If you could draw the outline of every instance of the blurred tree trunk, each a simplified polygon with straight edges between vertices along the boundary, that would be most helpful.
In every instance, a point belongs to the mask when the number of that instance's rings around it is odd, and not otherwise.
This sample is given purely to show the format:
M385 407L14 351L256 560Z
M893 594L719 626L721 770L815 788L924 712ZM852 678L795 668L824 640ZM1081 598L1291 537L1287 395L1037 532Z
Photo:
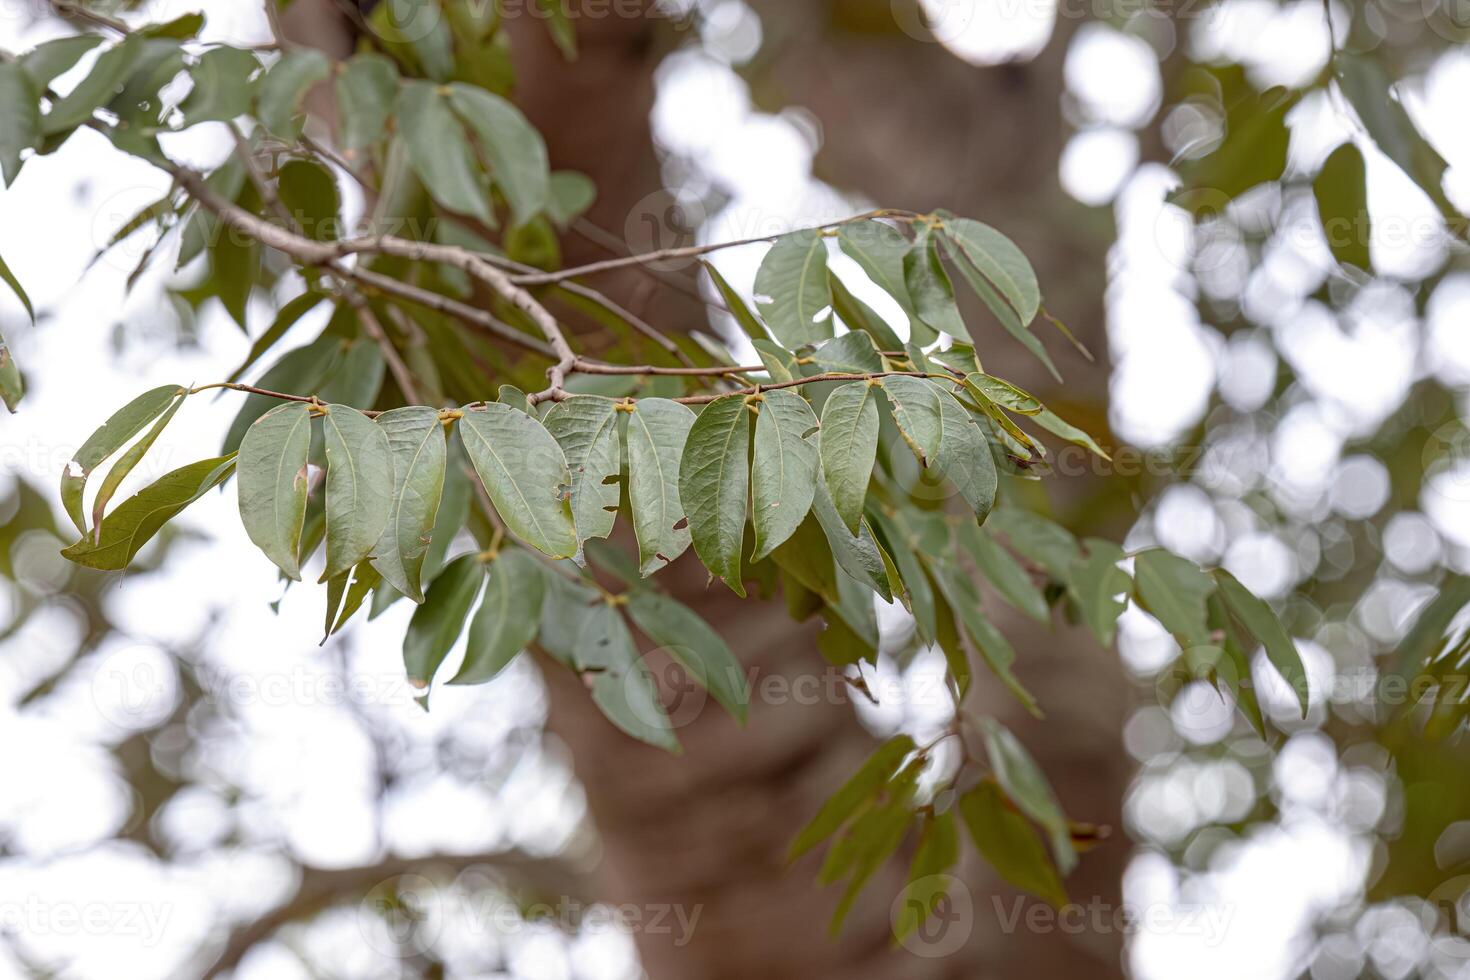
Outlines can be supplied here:
M679 728L686 753L676 759L624 737L604 720L574 677L551 669L552 731L567 743L604 846L601 895L609 903L699 909L691 936L645 929L634 938L652 980L1026 976L1120 975L1120 935L1003 932L1015 893L980 873L969 875L976 913L971 940L954 956L926 960L892 948L888 909L907 872L897 860L871 882L838 941L826 938L835 889L817 889L812 861L787 870L783 856L795 832L871 750L872 742L831 677L815 647L815 626L792 624L780 602L739 601L687 560L665 574L666 582L725 636L754 677L754 704L745 730L711 705ZM767 41L752 74L758 101L810 108L824 126L818 176L886 204L921 209L942 206L986 220L1014 236L1036 263L1050 306L1097 352L1104 350L1101 304L1105 234L1082 233L1057 184L1057 161L1065 136L1061 112L1061 66L1067 25L1034 63L978 69L896 30L887 0L757 1ZM600 189L589 223L619 239L662 184L649 126L661 30L654 18L577 17L579 59L568 65L552 47L538 18L512 18L519 102L546 136L554 167L584 171ZM1070 814L1117 828L1129 769L1120 738L1128 691L1115 661L1077 630L1046 631L995 611L1021 655L1020 673L1048 711L1048 722L1035 724L981 676L974 707L1002 718L1023 737L1053 781ZM704 311L684 293L652 285L642 272L600 278L597 284L658 325L704 324ZM1074 900L1117 904L1127 842L1117 833L1110 844L1087 855L1069 884ZM1062 357L1072 379L1066 403L1102 403L1107 368ZM1045 394L1040 374L1010 354L1006 348L983 351L987 367ZM573 234L563 244L568 265L606 256L609 236ZM806 678L813 696L797 696L797 678Z

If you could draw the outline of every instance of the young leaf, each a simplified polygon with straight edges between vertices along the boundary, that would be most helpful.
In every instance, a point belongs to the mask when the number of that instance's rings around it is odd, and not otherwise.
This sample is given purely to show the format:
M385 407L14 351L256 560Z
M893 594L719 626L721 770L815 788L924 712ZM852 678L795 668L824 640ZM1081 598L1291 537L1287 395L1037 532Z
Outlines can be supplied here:
M394 478L391 507L388 522L372 552L371 565L389 584L417 603L423 603L422 576L445 483L447 456L445 432L434 408L412 406L387 411L378 417L377 424L386 434L393 462Z
M680 494L680 467L689 431L695 420L695 414L682 404L661 398L638 399L630 416L626 431L630 506L640 554L640 573L646 577L673 562L690 546L691 539Z
M921 465L926 468L938 461L943 444L942 389L925 379L905 376L888 376L881 383L892 409L893 417L905 442L909 445Z
M541 135L512 103L501 97L476 86L455 82L449 86L451 104L474 133L485 160L490 164L490 175L509 203L514 223L520 225L527 223L547 207L550 176L546 146Z
M980 854L1008 882L1042 898L1059 909L1069 901L1062 884L1035 830L1021 815L1010 808L999 788L993 782L984 781L963 795L959 802L960 813Z
M281 307L271 325L255 341L246 357L227 380L235 383L276 343L282 338L291 327L307 313L323 301L324 297L321 293L309 290L289 301Z
M537 562L527 553L517 548L501 552L488 567L488 582L480 605L471 622L467 648L461 669L448 683L455 685L481 684L490 681L521 651L535 639L539 629L546 591L545 576Z
M1214 573L1220 593L1229 609L1262 644L1270 661L1282 675L1296 694L1303 717L1307 714L1309 703L1309 684L1307 674L1293 640L1269 604L1254 595L1225 569L1217 569Z
M1185 648L1211 646L1206 622L1206 600L1215 590L1215 582L1192 562L1156 548L1144 551L1135 557L1134 575L1138 599Z
M843 384L830 393L823 410L819 443L824 480L839 515L850 532L857 533L876 457L879 427L878 409L872 385L860 381Z
M61 479L60 494L64 509L82 534L88 533L83 507L83 499L86 483L92 471L106 459L125 445L167 410L182 388L176 385L164 385L141 394L116 412L86 440L66 468Z
M236 463L232 455L204 460L174 470L127 500L105 519L96 538L83 531L83 538L63 551L62 555L75 563L97 569L122 570L143 546L171 519L189 505L228 477Z
M940 394L939 400L942 435L941 447L935 462L935 472L955 485L980 522L984 522L993 507L998 487L998 475L986 436L970 418L968 413L951 394L938 386L934 386Z
M335 83L341 123L341 147L350 157L358 151L375 143L381 138L392 112L399 85L398 72L392 59L379 53L363 52L345 61Z
M581 542L596 538L606 538L613 529L620 500L619 478L621 469L621 448L619 439L617 403L610 399L593 396L576 396L554 404L545 419L545 426L563 450L571 475L571 506L579 538L577 560L581 564Z
M966 386L978 394L1011 412L1028 416L1035 416L1042 412L1044 407L1036 397L1002 379L978 372L970 372L965 379Z
M754 549L751 560L760 561L791 536L810 510L818 479L817 418L804 398L788 388L763 392L756 424L751 484L753 503Z
M1044 408L1032 417L1032 421L1041 428L1067 441L1082 447L1104 460L1111 460L1110 456L1096 441L1090 434L1070 424L1050 410Z
M424 602L414 610L403 642L403 657L409 683L421 691L429 686L435 673L464 629L465 622L484 582L483 566L478 555L466 554L453 560L430 585Z
M12 183L20 170L22 151L39 147L42 138L38 88L32 79L20 65L14 62L0 63L0 175L6 188Z
M1068 588L1085 622L1104 647L1111 647L1116 631L1117 620L1127 606L1125 597L1131 585L1127 574L1117 566L1124 556L1123 550L1111 542L1102 539L1090 538L1085 541L1088 556L1075 560L1068 581Z
M988 760L999 784L1023 812L1046 830L1051 838L1052 849L1059 869L1064 875L1075 866L1077 858L1071 839L1069 824L1046 778L1030 755L1012 733L992 717L983 721Z
M311 86L328 78L331 70L329 61L321 51L308 47L296 47L286 51L279 60L268 68L257 84L257 118L267 131L283 137L295 137L299 128L296 118L306 94Z
M746 719L749 696L745 675L739 662L719 634L691 609L674 599L645 589L632 592L627 605L628 613L639 629L687 669L698 683L743 724Z
M751 311L743 298L728 282L712 262L703 262L704 266L727 308L741 328L752 341L769 341L769 335L765 328Z
M460 432L471 460L504 523L510 532L553 558L570 558L578 553L578 537L570 502L571 475L561 448L543 425L530 415L500 403L492 403L466 412L460 422Z
M189 73L194 86L179 107L185 128L204 122L233 120L249 111L251 99L250 78L260 66L253 52L223 45L204 52Z
M793 861L833 834L892 779L907 756L915 750L915 743L906 735L899 735L886 741L840 789L825 802L817 814L799 833L793 842L788 853L788 860Z
M741 554L749 495L749 443L750 411L743 396L733 394L710 403L694 422L688 436L680 469L680 497L685 505L696 553L710 571L723 580L737 595L745 596L741 567Z
M756 303L773 336L789 349L831 337L833 331L830 313L831 295L827 277L827 251L824 238L818 233L803 230L779 238L763 259L755 280Z
M389 521L394 485L394 463L386 431L360 412L346 405L331 404L323 418L327 467L326 486L326 567L320 580L324 582L357 564L371 555Z
M496 224L479 166L465 130L438 86L427 81L409 81L400 89L395 106L395 114L400 132L408 148L411 165L433 199L448 210L471 216L492 227Z
M910 868L908 882L903 895L903 904L894 923L894 939L901 941L929 916L936 913L946 893L949 879L944 873L959 860L959 840L953 808L925 820Z
M913 245L905 255L903 264L905 284L918 317L933 330L945 333L961 341L970 341L970 336L956 304L953 286L939 256L936 243L931 235L929 225L921 226Z
M188 396L187 389L180 389L179 396L158 419L150 430L121 456L108 473L97 493L93 508L93 526L98 526L102 521L108 504L121 484L139 463L156 441Z

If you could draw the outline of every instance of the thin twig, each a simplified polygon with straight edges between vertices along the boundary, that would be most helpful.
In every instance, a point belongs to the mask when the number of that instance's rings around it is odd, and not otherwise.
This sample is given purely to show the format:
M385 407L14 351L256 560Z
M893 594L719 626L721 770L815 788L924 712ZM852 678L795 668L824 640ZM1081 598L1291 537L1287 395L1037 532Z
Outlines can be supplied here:
M412 374L366 300L354 289L344 289L344 296L357 312L361 325L382 351L386 363L401 391L410 402L418 404L422 401Z
M132 32L130 28L124 21L90 10L76 0L51 0L51 5L56 12L63 16L70 16L116 32L121 35L125 36Z

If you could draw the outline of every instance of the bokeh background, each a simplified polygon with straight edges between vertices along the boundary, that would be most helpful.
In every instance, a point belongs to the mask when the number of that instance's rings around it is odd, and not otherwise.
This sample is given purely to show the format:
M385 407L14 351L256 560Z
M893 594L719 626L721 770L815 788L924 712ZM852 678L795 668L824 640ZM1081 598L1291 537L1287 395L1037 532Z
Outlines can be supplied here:
M1343 100L1323 91L1292 110L1288 171L1201 226L1168 200L1176 166L1219 138L1220 112L1180 93L1191 68L1233 66L1256 87L1303 84L1322 73L1335 44L1367 45L1396 68L1402 102L1450 165L1446 193L1470 210L1470 51L1460 45L1466 10L1434 3L1241 0L1164 7L1100 0L678 1L644 18L646 92L618 90L650 137L659 185L608 186L579 247L590 255L775 234L879 206L949 209L996 224L1032 255L1049 305L1098 355L1062 358L1066 387L1002 353L986 366L1033 390L1121 451L1049 482L1060 520L1225 567L1283 610L1313 678L1312 707L1304 721L1262 657L1254 673L1277 734L1263 741L1209 683L1181 674L1178 645L1142 610L1124 614L1118 651L1101 651L1072 632L1035 634L1020 654L1054 692L1050 720L1027 736L1074 815L1113 827L1074 898L1096 915L1029 926L977 871L961 937L979 956L947 961L877 944L847 976L1020 975L1174 977L1470 977L1470 949L1456 915L1470 865L1470 760L1456 738L1422 741L1386 724L1377 671L1447 571L1470 570L1470 456L1461 419L1470 387L1470 273L1432 203L1361 134ZM214 302L193 308L175 295L206 270L158 262L129 284L151 232L97 254L126 219L167 190L168 178L84 130L0 194L0 252L36 301L38 323L3 296L0 324L27 372L28 401L0 424L0 976L27 977L450 977L597 978L740 976L683 949L738 940L700 934L699 909L685 905L658 927L618 913L605 866L626 877L661 864L588 811L623 771L586 772L588 746L615 733L547 727L556 695L526 656L485 687L436 689L426 714L404 682L398 645L410 611L401 604L318 647L323 601L314 588L285 589L239 530L232 487L201 501L125 576L90 574L67 565L54 486L73 451L113 408L148 386L223 380L251 341ZM1367 158L1373 276L1343 270L1330 256L1309 179L1344 139ZM882 702L833 705L873 733L941 731L948 701L934 696L935 658L890 656L863 678ZM226 397L194 399L133 478L138 483L213 449L234 413ZM239 0L158 0L125 17L155 20L203 8L206 41L266 42L263 10ZM32 0L0 0L0 47L17 53L75 29ZM231 152L228 131L208 123L164 142L175 158L206 168ZM719 269L748 296L763 244L718 253ZM290 280L250 297L250 332L258 335L293 291ZM694 864L719 838L662 843L669 867ZM905 649L910 625L900 608L879 611L889 648ZM549 131L554 166L601 150ZM830 902L800 869L782 885L789 901ZM533 117L554 111L567 92L528 92ZM786 933L793 963L824 935ZM834 253L833 270L861 290L858 268ZM361 210L352 182L340 180L350 218ZM690 267L665 271L707 291ZM709 325L737 344L720 312Z

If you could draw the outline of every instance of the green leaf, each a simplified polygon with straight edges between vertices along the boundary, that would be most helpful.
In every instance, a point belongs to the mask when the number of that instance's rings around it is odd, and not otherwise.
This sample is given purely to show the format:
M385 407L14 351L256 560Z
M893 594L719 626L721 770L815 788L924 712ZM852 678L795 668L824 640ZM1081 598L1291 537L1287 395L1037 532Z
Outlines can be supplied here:
M925 919L939 911L939 905L946 893L950 879L944 873L959 861L959 840L954 813L952 809L925 820L910 868L908 882L902 896L902 904L893 925L895 938L900 941L913 932Z
M819 459L815 436L820 424L804 397L788 389L764 391L756 424L751 483L755 540L752 561L760 561L793 534L811 508L818 478Z
M628 735L676 754L681 750L659 696L656 684L639 654L622 615L610 604L600 603L592 607L583 620L576 644L584 665L598 670L592 685L592 699L611 722Z
M0 401L4 402L11 413L15 412L24 394L24 382L16 362L3 337L0 335Z
M320 581L325 581L349 569L371 555L389 521L394 490L394 461L386 431L360 412L346 405L331 404L323 418L327 467L326 484L326 567Z
M897 566L904 589L903 602L915 619L918 634L926 643L933 644L938 641L938 628L937 611L932 588L916 553L918 548L917 538L908 536L896 520L877 512L874 519L882 536L885 549Z
M454 559L430 585L423 603L415 609L404 638L403 657L409 683L418 690L426 689L463 630L467 618L484 582L483 566L478 555L466 554Z
M927 225L922 225L916 239L904 258L904 281L918 317L933 330L943 332L961 341L969 341L970 337L955 300L953 285L941 262L935 242Z
M13 292L25 308L31 321L35 321L35 313L30 298L4 260L0 258L0 282L4 282Z
M0 63L0 174L6 187L13 182L21 167L23 151L40 147L42 138L42 127L39 106L39 91L33 80L19 64L12 62Z
M1111 460L1110 456L1096 441L1091 435L1067 422L1049 409L1044 409L1032 417L1032 422L1043 429L1067 441L1085 448L1104 460Z
M897 850L902 841L910 821L909 799L913 788L905 786L905 792L884 805L865 812L834 850L847 853L839 863L851 876L829 924L829 935L836 936L862 888L871 877Z
M984 522L994 505L998 486L998 475L986 436L971 419L969 414L949 392L935 385L940 394L939 402L942 431L942 441L934 466L935 472L955 485L980 522Z
M898 735L884 742L853 776L831 797L825 802L817 814L798 834L788 851L788 860L793 861L833 834L858 812L862 806L876 796L895 775L906 757L915 750L914 742L906 735Z
M866 521L860 521L856 534L850 531L836 509L825 483L819 483L813 498L812 510L823 532L838 566L852 578L874 590L888 603L893 599L881 553Z
M1011 335L1041 361L1059 382L1062 378L1039 339L1027 329L1040 307L1040 294L1034 272L1024 254L1004 235L987 225L967 219L951 219L945 223L942 240L965 280Z
M1313 189L1325 238L1333 255L1340 263L1368 271L1372 269L1370 252L1371 230L1366 181L1366 168L1361 152L1350 142L1345 142L1332 152L1313 181Z
M228 477L235 464L235 456L231 455L203 460L174 470L127 500L105 519L96 538L84 532L81 540L61 552L63 556L80 565L103 570L124 569L134 556L165 524L189 505Z
M1286 119L1287 111L1296 103L1298 96L1276 88L1260 95L1243 88L1239 96L1226 106L1225 132L1222 141L1205 156L1181 163L1178 168L1184 188L1170 199L1198 217L1217 215L1231 199L1260 184L1280 179L1286 166L1290 132Z
M395 114L400 132L408 148L411 165L433 199L442 206L452 211L471 216L492 227L496 224L479 165L464 128L450 106L447 90L426 81L408 81L400 90L395 107Z
M1048 832L1057 866L1064 875L1075 866L1077 859L1072 843L1069 824L1045 776L1027 751L1011 732L993 718L986 718L983 722L988 758L998 783L1023 812Z
M345 597L339 604L329 597L329 610L336 609L336 617L327 627L327 637L340 631L362 606L367 598L382 581L381 576L368 564L360 563L353 571L351 584L345 589Z
M851 382L839 386L828 396L822 415L819 444L824 480L839 515L851 533L857 532L876 457L879 428L877 402L868 382Z
M927 468L938 460L943 448L943 390L926 379L904 376L890 376L883 378L881 384L888 398L894 419L904 440L909 446L922 466Z
M1042 898L1059 909L1068 902L1064 888L1035 830L1020 814L1011 809L995 783L986 780L964 794L959 801L960 813L980 854L1006 881Z
M1124 557L1123 549L1104 539L1090 538L1085 541L1087 556L1074 561L1068 580L1068 587L1084 621L1104 647L1111 647L1116 631L1117 620L1126 607L1126 595L1130 589L1130 580L1118 564Z
M1134 575L1138 598L1145 609L1157 618L1184 648L1212 646L1207 627L1206 601L1215 590L1215 582L1192 562L1156 548L1144 551L1135 557Z
M882 372L884 368L882 360L874 346L871 338L866 332L851 331L823 344L811 355L817 366L824 372L861 374Z
M547 150L542 136L513 104L501 97L481 88L461 83L449 85L451 103L476 136L481 153L490 166L490 175L509 203L515 224L525 224L546 208L550 191L550 175Z
M859 223L845 225L838 229L838 239L841 250L858 263L870 279L893 298L910 319L910 339L918 338L926 342L933 341L932 334L919 318L906 284L904 274L904 259L910 248L910 242L896 229L879 221L870 220ZM888 348L896 350L898 346Z
M391 58L378 53L363 52L345 61L335 83L341 130L341 147L350 160L359 151L381 140L398 93L399 79L397 68Z
M548 187L547 214L559 228L564 229L573 221L587 211L597 199L596 186L590 178L579 172L566 170L551 173Z
M749 693L745 675L739 662L721 636L690 608L674 599L645 589L638 589L629 596L627 611L638 628L690 672L699 685L704 688L728 711L744 725L747 715Z
M312 161L301 159L286 161L279 169L278 191L282 203L294 221L308 237L318 241L330 241L340 237L343 226L339 216L340 196L335 179L327 169Z
M1041 413L1045 407L1036 397L1004 380L982 373L973 372L966 375L965 384L977 393L992 402L1012 412L1027 416L1035 416Z
M264 372L256 383L258 387L274 391L305 392L317 391L323 380L330 375L340 374L342 344L338 338L323 335L309 345L290 350L284 354ZM238 448L249 426L278 402L268 396L251 394L247 398L233 421L224 441L224 451L231 452Z
M715 286L727 308L747 336L753 341L768 341L770 336L764 326L752 312L742 296L729 283L713 263L706 261L702 263Z
M93 507L93 527L101 524L108 504L121 484L143 458L188 396L187 390L179 389L179 396L158 419L150 430L121 456L109 472L98 490Z
M418 604L423 602L422 577L445 484L447 457L445 430L435 409L419 406L392 409L379 416L376 423L386 434L393 462L394 481L389 519L373 551L371 565L389 584Z
M1050 610L1044 595L1021 564L984 529L973 525L965 525L960 528L959 539L973 559L982 575L1010 604L1034 620L1044 623L1050 621Z
M1217 569L1214 573L1221 595L1229 609L1264 646L1268 659L1282 675L1296 695L1304 718L1307 714L1309 703L1309 682L1307 674L1293 640L1270 605L1253 594L1225 569Z
M211 49L203 53L190 72L194 87L179 107L185 128L204 122L232 120L249 112L251 103L251 77L260 66L253 52L226 46Z
M888 351L903 350L903 343L887 322L858 297L837 277L829 271L829 284L831 291L834 311L851 332L866 332L880 349Z
M280 308L270 327L256 339L246 357L227 380L235 383L276 343L288 332L290 328L308 312L322 302L325 297L320 293L309 290L285 304Z
M53 80L73 68L85 54L103 42L103 38L96 34L82 34L64 37L43 43L20 57L19 62L34 81L38 91L48 87Z
M142 38L127 38L99 56L88 74L65 96L57 100L42 120L42 132L48 136L69 131L91 119L94 111L111 100L133 69L144 50Z
M647 398L636 401L626 431L630 506L640 554L640 572L645 578L676 560L690 545L691 537L680 492L681 462L689 432L695 420L695 414L683 405L667 399Z
M593 396L575 396L554 404L545 419L545 426L561 447L571 474L571 505L579 540L577 562L582 563L582 541L607 537L613 529L620 500L621 447L619 433L617 403L611 399Z
M737 595L745 596L741 566L741 554L749 497L750 410L741 394L719 398L705 407L690 429L680 467L680 498L684 502L696 553L711 572L723 580Z
M570 501L571 475L561 449L547 429L532 416L500 403L492 403L466 411L460 422L460 431L471 460L507 530L553 558L570 558L578 553L579 544Z
M1034 696L1023 686L1013 672L1016 655L1014 649L1005 637L983 613L981 598L973 582L954 568L944 565L925 555L934 579L949 606L958 614L968 635L988 667L1002 682L1017 700L1028 712L1037 717L1042 716Z
M527 552L514 549L501 552L488 566L488 582L480 605L471 622L468 643L461 669L448 683L455 685L481 684L493 679L521 651L530 645L538 634L546 592L545 576L536 561Z
M775 339L790 349L831 337L833 332L830 311L832 301L827 275L827 251L824 238L818 233L803 230L780 237L764 257L755 279L756 304Z
M308 47L295 47L288 50L264 72L257 85L257 119L267 131L282 137L294 138L300 130L296 119L308 90L314 85L327 79L331 72L330 61L321 51Z
M575 28L568 11L561 0L535 0L541 13L540 17L545 21L547 29L554 43L567 61L574 61L577 57L577 44Z
M181 390L178 385L164 385L141 394L116 412L86 440L66 468L61 479L60 494L64 508L82 534L87 535L87 526L83 508L83 499L86 483L92 471L111 455L119 450L167 410Z
M1066 529L1034 512L1019 507L1007 506L997 511L991 518L991 529L1006 534L1014 548L1023 556L1047 571L1058 581L1066 581L1071 568L1080 553L1074 537Z

